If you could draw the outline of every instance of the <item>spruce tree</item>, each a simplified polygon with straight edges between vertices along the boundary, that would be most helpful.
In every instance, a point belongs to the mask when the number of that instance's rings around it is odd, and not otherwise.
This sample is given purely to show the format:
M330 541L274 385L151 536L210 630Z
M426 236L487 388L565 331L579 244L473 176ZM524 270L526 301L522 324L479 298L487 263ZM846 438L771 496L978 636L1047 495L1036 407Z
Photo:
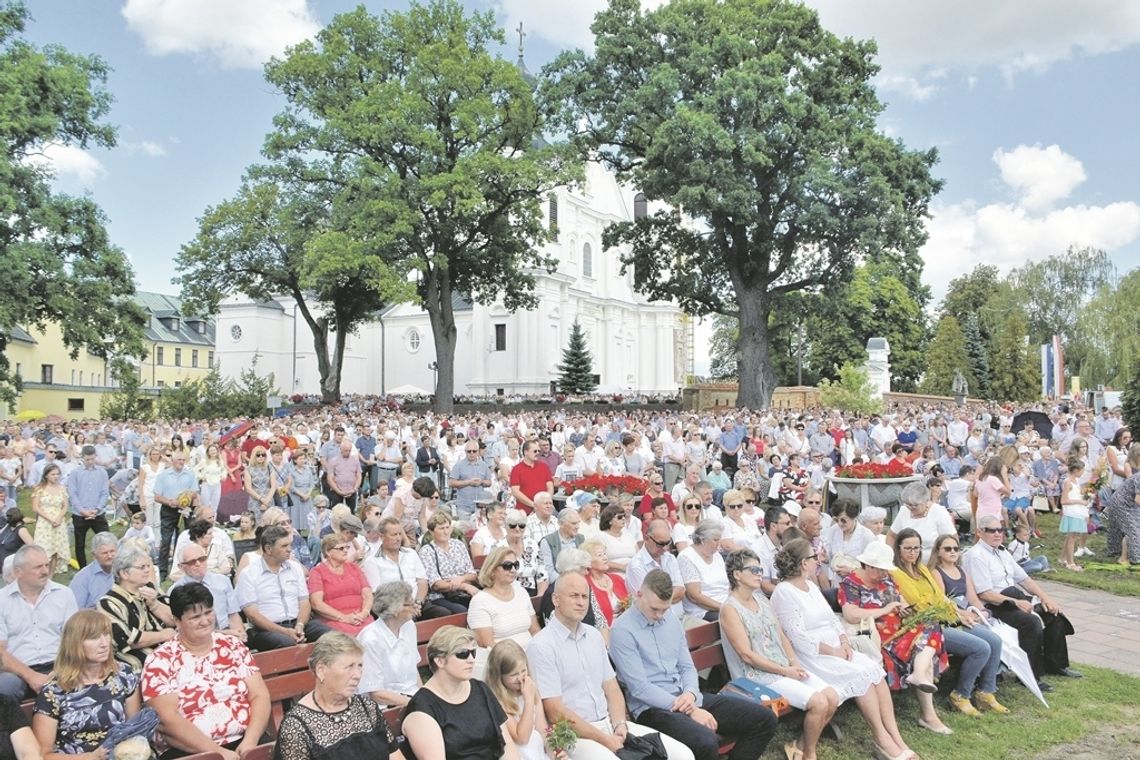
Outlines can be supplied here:
M572 394L589 393L596 388L592 368L592 358L586 346L585 335L576 319L572 326L568 346L563 353L563 361L558 367L560 375L559 382L559 387L562 392Z
M977 382L972 373L966 347L966 341L957 320L951 316L944 316L938 323L935 334L927 350L927 364L919 391L923 393L950 396L953 392L953 382L955 371L961 371L968 385L968 389L971 394L977 394Z
M972 389L976 397L988 399L992 397L990 367L987 345L982 337L976 314L970 314L963 325L963 332L966 343L966 349L969 357L971 371L977 383L976 389Z

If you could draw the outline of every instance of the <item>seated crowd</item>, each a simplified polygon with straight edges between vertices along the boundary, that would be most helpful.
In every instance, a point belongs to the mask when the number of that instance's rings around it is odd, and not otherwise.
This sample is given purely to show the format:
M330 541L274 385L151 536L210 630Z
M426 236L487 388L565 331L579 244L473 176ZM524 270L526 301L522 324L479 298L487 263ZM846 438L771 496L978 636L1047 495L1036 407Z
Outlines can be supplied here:
M769 459L725 451L739 430L727 420L717 460L695 462L694 435L677 429L663 459L643 455L635 432L608 439L613 455L592 435L557 448L566 457L550 467L551 436L505 448L506 483L484 461L482 440L449 440L459 458L449 470L409 467L389 486L388 439L375 443L367 472L342 429L321 448L321 469L333 498L306 488L301 510L285 493L306 473L285 471L284 448L253 446L242 478L251 506L234 538L217 521L217 508L192 493L185 452L175 453L152 485L162 542L142 519L122 539L102 530L91 541L92 559L66 587L51 580L60 552L27 539L11 555L11 582L0 590L0 724L18 758L82 754L105 760L112 727L155 715L154 749L165 758L211 752L232 760L271 740L279 760L306 760L341 755L420 758L540 758L560 756L548 745L548 728L565 720L579 737L570 758L613 758L622 747L646 746L670 758L716 758L724 741L733 741L728 758L755 760L776 733L777 715L749 692L751 685L768 689L805 714L799 737L782 747L789 760L811 760L841 703L853 701L869 728L879 758L915 760L895 716L893 694L910 688L919 704L918 727L942 736L953 733L936 712L937 682L954 657L959 666L946 704L965 715L1009 713L996 696L1003 643L986 622L995 618L1013 627L1040 689L1051 690L1046 675L1081 676L1070 668L1065 639L1074 629L1059 607L1003 545L1007 529L1025 517L1016 504L995 515L983 503L964 529L936 479L904 488L897 516L830 497L797 461L845 458L843 445L824 453L774 444ZM278 721L255 654L307 644L311 686ZM685 631L715 623L733 688L715 692L698 675ZM617 474L617 462L645 481L641 499L618 490L558 492L553 475ZM981 469L1008 485L1011 470L986 464ZM34 699L30 725L17 703ZM434 630L424 646L417 622ZM883 454L906 460L895 442ZM456 615L457 626L425 622ZM454 499L448 508L440 503L441 487ZM961 551L972 527L975 545Z

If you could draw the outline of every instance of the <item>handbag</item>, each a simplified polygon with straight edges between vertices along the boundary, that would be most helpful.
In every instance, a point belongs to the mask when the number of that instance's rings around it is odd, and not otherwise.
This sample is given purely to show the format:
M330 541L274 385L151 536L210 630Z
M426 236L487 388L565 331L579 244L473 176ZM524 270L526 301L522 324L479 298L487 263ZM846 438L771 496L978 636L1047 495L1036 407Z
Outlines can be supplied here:
M450 590L448 591L440 592L441 596L448 601L453 603L462 605L464 608L469 607L472 597L468 592L461 590ZM431 546L437 567L437 573L442 577L438 552L434 544L428 544Z
M769 687L745 677L732 679L720 692L727 693L744 697L772 710L775 714L780 715L788 712L791 708L785 697Z
M858 623L850 623L845 620L841 622L848 637L849 643L854 650L862 653L876 660L881 656L881 639L877 627L870 618L861 618Z
M621 760L668 760L668 754L658 731L638 736L628 732L623 746L616 751L616 756Z

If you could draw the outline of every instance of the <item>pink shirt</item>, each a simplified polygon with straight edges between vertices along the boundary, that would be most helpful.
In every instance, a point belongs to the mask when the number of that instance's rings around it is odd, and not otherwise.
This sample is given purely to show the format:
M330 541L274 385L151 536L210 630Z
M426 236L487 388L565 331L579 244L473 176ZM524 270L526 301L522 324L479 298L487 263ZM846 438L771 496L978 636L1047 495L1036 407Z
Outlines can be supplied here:
M984 516L996 516L1000 517L1002 508L1001 495L1000 490L1002 486L1000 479L992 475L978 481L974 484L977 495L977 511L976 515L979 519Z

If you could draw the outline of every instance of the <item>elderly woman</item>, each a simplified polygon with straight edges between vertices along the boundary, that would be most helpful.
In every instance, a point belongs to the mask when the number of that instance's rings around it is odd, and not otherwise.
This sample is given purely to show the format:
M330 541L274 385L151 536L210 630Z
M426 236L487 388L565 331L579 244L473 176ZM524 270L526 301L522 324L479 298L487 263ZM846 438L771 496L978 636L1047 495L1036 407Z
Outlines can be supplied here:
M423 685L418 670L419 656L414 618L417 612L414 591L403 581L392 581L379 586L374 593L373 612L377 620L365 628L357 638L363 649L363 674L357 688L358 694L368 694L383 707L405 707L413 694Z
M946 595L931 570L919 562L921 539L913 529L903 529L895 545L893 579L906 604L919 611L931 609L943 625L944 646L948 653L962 658L957 685L948 698L951 705L960 712L975 717L981 713L970 701L974 695L981 708L1004 714L1009 710L998 703L994 694L997 687L996 677L1001 665L1002 639L986 626L978 613L958 608ZM949 545L957 550L957 542L942 542L940 537L934 542L941 552ZM982 685L975 694L980 676Z
M585 541L580 548L591 558L586 577L592 596L596 601L607 626L612 626L615 619L629 605L630 597L623 575L611 571L605 547L598 538Z
M683 608L687 617L713 621L718 619L720 609L731 591L723 558L719 551L722 529L720 521L709 519L699 523L692 535L692 544L678 555L678 566L685 585Z
M508 547L501 547L491 553L480 571L479 581L484 588L473 597L467 616L467 623L480 647L488 649L500 640L511 638L524 647L539 628L533 605L527 593L516 581L519 564L516 554Z
M722 549L727 552L736 551L742 549L755 549L759 544L762 533L755 518L750 519L746 516L747 504L746 495L743 490L731 489L723 493L722 502L724 509L725 519L721 521L722 533Z
M193 519L187 529L188 540L200 546L206 551L208 571L225 576L229 576L232 570L232 560L226 552L220 542L214 542L213 525L208 521L200 519ZM168 578L172 581L177 581L183 577L185 571L180 567L181 557L179 552Z
M845 632L813 578L817 575L817 562L809 540L794 539L787 542L776 556L777 571L781 580L772 595L771 603L783 630L805 670L820 677L837 692L841 700L854 699L871 731L877 755L892 760L917 760L918 756L909 749L899 733L891 695L880 663L852 648Z
M325 535L321 540L323 560L311 569L307 579L309 601L314 617L313 622L355 636L374 620L371 614L373 603L373 592L362 570L347 559L352 543L343 532Z
M869 530L876 540L885 542L886 536L884 532L887 513L884 508L876 506L869 506L862 509L858 516L858 520L861 525Z
M937 690L934 680L949 666L943 646L941 625L919 622L908 626L904 625L904 617L912 611L901 597L890 573L895 570L892 549L875 541L857 559L862 567L848 574L840 585L838 597L844 619L850 624L873 623L880 638L882 657L889 686L895 691L909 685L915 688L921 712L918 722L921 727L938 734L950 735L953 731L941 721L935 710L932 696Z
M508 731L506 714L488 686L473 677L476 650L476 643L470 631L454 626L444 626L434 633L428 643L427 656L432 676L410 701L404 712L403 732L407 740L408 756L413 759L432 760L439 758L468 758L472 760L518 760L517 748Z
M115 582L110 591L98 601L98 609L111 619L116 657L137 672L142 670L143 663L155 647L174 638L174 618L154 584L154 564L146 546L133 542L123 542L112 564L112 572Z
M525 513L517 509L507 511L506 525L507 529L507 539L506 546L514 553L520 564L516 580L531 596L540 596L545 592L548 582L546 569L540 558L538 545L533 538L525 535L527 519Z
M112 726L133 716L140 710L139 676L125 664L116 660L111 635L111 623L105 615L95 610L85 609L74 614L64 626L52 678L39 693L32 722L35 735L45 759L60 760L66 755L83 755L91 760L106 760L109 754L101 745Z
M605 446L605 455L599 463L599 467L603 475L612 476L618 476L626 473L624 458L622 454L622 445L616 441L612 441Z
M361 644L341 632L325 633L315 644L308 663L315 677L314 689L299 700L282 722L276 744L274 760L322 760L339 757L355 760L361 758L402 758L379 705L358 691L362 677L364 652Z
M922 482L912 482L903 488L900 497L902 506L891 525L886 541L888 545L894 546L897 536L903 529L910 528L916 531L922 539L922 553L921 562L926 563L929 559L934 541L940 534L955 532L954 521L945 507L932 501L929 490Z
M573 496L573 500L577 503L580 520L579 533L586 539L596 536L600 531L600 504L596 496L590 492L578 491ZM579 494L586 494L584 497Z
M763 572L757 555L749 549L731 552L725 562L732 591L722 608L720 616L721 631L727 643L724 649L726 663L733 678L747 678L772 688L786 698L792 706L805 711L801 739L784 746L787 757L815 760L818 741L824 727L831 720L841 701L837 692L819 677L810 673L798 662L791 644L781 630L771 606L760 585Z
M1107 546L1108 556L1125 559L1134 567L1140 564L1140 444L1132 444L1129 449L1128 464L1134 474L1122 482L1110 501L1105 513L1108 519ZM1121 558L1122 546L1127 556Z
M178 636L157 648L147 660L142 675L142 695L147 705L155 710L160 718L159 743L185 753L218 752L226 760L236 760L258 744L268 723L270 708L269 694L250 652L243 643L216 630L213 595L204 584L188 583L171 591L170 610L177 622Z
M484 556L507 543L506 510L503 504L499 502L492 502L485 508L485 516L486 524L477 530L470 542L472 557Z
M622 572L626 569L629 561L639 549L638 540L625 530L629 517L623 507L617 504L611 504L602 511L600 519L600 530L597 537L605 546L611 569Z
M419 550L420 559L425 568L429 588L428 601L446 609L453 614L465 612L479 589L475 584L478 577L473 567L472 559L464 542L452 536L452 517L444 510L435 513L428 521L428 541Z
M823 541L831 561L830 565L835 565L836 558L849 558L853 561L876 537L868 528L859 522L860 504L848 499L840 499L834 503L830 511L833 517L833 522L823 533ZM829 567L832 581L838 581L838 575ZM839 565L841 569L846 563L841 561Z

